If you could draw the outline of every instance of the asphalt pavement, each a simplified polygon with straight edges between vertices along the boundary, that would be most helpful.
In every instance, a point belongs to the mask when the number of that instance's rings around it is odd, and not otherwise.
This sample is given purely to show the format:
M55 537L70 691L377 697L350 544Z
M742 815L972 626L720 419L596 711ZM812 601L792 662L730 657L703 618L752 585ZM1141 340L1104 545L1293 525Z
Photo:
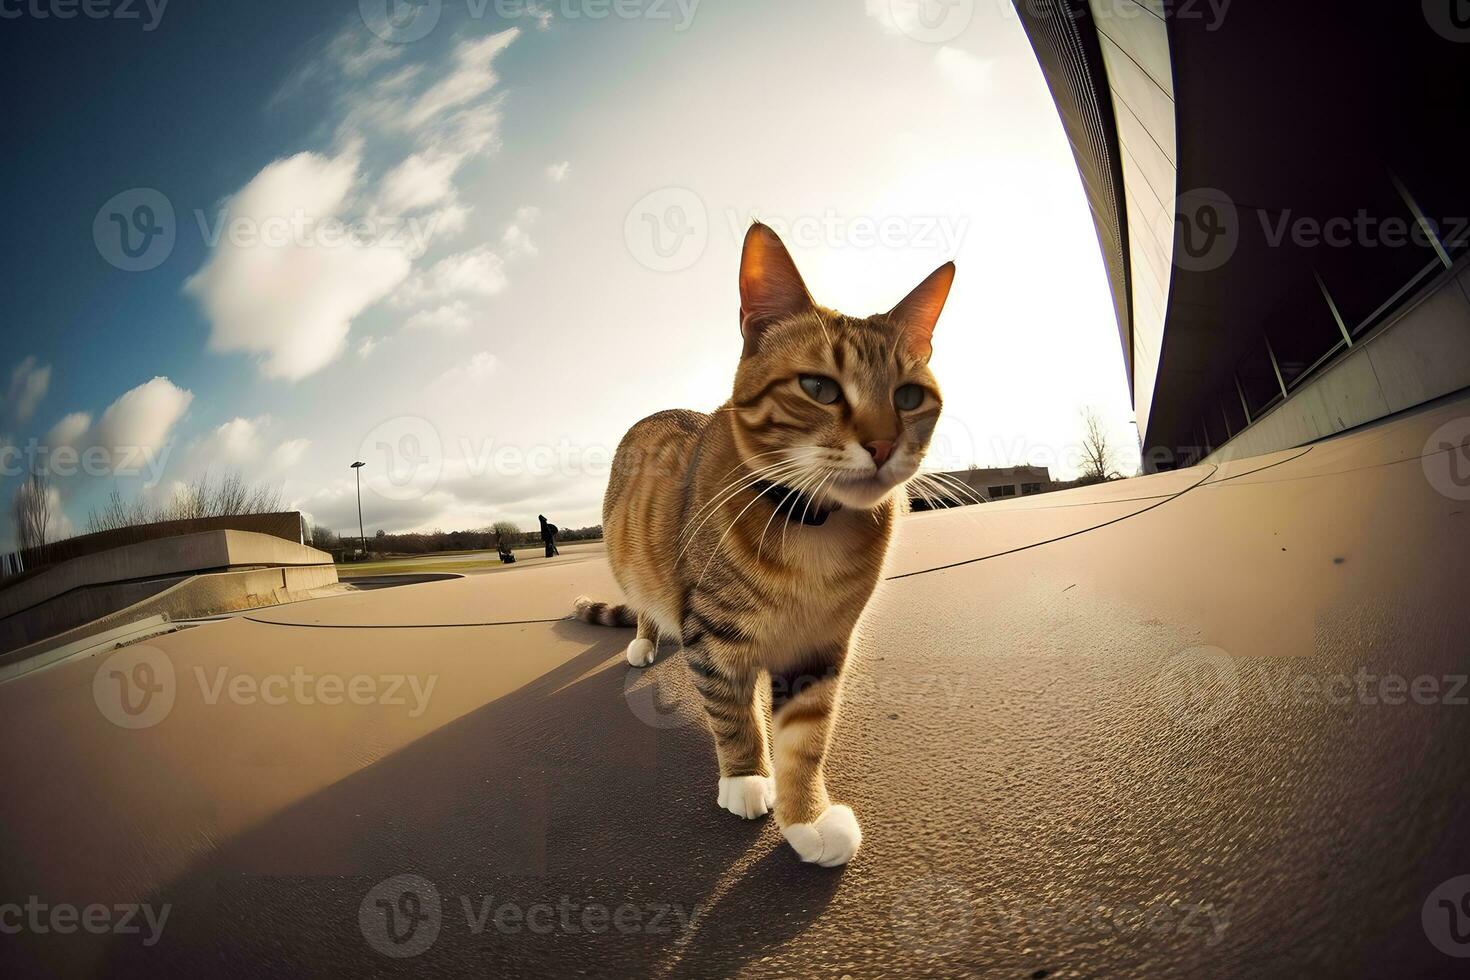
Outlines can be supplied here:
M834 798L852 805L864 827L864 847L851 866L830 871L799 864L770 820L743 822L716 807L714 758L680 654L668 647L647 672L627 667L620 654L631 635L564 619L577 593L616 594L596 551L566 561L275 607L47 668L0 686L0 930L0 974L182 976L349 975L915 977L1463 976L1470 952L1470 588L1470 483L1443 434L1470 429L1470 403L1462 399L1298 450L1096 487L908 518L864 627L827 773Z

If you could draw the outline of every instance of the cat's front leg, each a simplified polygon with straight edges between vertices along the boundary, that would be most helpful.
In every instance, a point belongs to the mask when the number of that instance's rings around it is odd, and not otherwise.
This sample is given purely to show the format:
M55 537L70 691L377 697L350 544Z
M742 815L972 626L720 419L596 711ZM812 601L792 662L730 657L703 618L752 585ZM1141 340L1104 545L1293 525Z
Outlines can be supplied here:
M861 829L850 807L831 803L826 789L823 767L839 705L842 673L846 660L845 644L828 648L810 651L783 669L771 671L771 700L774 730L774 754L777 788L776 816L785 837L803 861L830 867L845 864L855 855L862 841Z
M720 772L717 802L723 808L746 819L765 816L775 801L775 787L768 753L764 719L757 697L758 672L748 639L737 625L691 613L686 622L683 640L688 665L703 700L707 721L715 740Z

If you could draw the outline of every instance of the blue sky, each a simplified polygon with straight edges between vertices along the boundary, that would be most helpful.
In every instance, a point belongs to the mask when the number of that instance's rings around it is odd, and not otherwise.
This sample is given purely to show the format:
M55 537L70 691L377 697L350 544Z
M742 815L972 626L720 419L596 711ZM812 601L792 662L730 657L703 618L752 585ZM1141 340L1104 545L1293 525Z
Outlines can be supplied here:
M608 456L631 421L664 407L712 408L725 399L739 349L734 275L743 226L757 216L783 232L818 301L858 314L887 309L940 262L956 258L961 272L936 338L935 369L946 392L946 420L932 465L1049 463L1064 476L1075 458L1079 407L1098 406L1121 443L1134 447L1122 362L1094 235L1074 165L1032 54L1008 4L984 4L936 32L913 18L911 0L826 0L810 3L623 0L622 17L600 0L428 1L396 36L369 2L166 3L159 14L58 18L53 0L40 0L0 24L11 109L3 206L19 233L7 236L10 326L0 341L0 441L27 452L106 450L91 466L55 467L56 502L74 529L114 485L128 497L165 498L181 480L232 469L281 486L288 503L342 530L357 517L348 462L363 457L368 529L462 528L547 513L565 527L596 522Z

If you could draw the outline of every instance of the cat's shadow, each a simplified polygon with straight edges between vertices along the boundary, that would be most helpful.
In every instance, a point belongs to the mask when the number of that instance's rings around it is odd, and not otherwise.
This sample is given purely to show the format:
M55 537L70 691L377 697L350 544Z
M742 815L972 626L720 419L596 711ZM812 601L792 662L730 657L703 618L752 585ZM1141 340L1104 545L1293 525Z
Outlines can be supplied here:
M112 941L104 966L109 974L183 975L192 973L330 975L408 972L573 975L728 974L803 930L832 899L842 873L802 866L781 840L772 820L741 821L714 805L716 773L713 749L677 647L664 646L654 667L638 672L620 657L632 634L567 621L552 628L588 649L523 687L456 719L224 842L147 898L172 909L164 939L150 949L124 938ZM438 933L426 949L411 957L373 931L384 919L369 891L400 874L428 884L439 899ZM748 863L753 848L769 852ZM513 647L486 655L514 656Z

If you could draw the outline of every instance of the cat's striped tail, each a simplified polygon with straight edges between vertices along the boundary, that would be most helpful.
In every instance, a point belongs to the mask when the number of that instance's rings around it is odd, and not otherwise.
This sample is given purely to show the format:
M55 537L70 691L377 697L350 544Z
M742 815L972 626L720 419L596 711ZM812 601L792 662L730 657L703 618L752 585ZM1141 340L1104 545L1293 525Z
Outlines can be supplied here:
M637 627L637 614L625 604L613 604L594 600L584 595L577 598L574 602L574 614L577 619L591 624L612 627Z

